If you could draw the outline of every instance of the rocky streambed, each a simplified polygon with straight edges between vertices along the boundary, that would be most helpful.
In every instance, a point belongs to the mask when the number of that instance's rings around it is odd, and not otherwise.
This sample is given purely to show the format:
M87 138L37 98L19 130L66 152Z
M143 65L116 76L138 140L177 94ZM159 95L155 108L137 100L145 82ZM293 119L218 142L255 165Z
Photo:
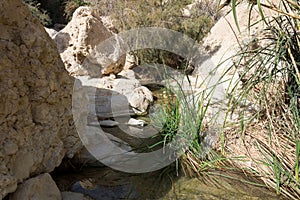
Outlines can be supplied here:
M71 165L68 166L68 170L54 171L52 176L61 192L63 199L82 200L119 200L117 199L138 200L142 199L149 200L171 200L175 199L182 200L186 199L191 200L217 200L222 199L226 200L245 199L253 200L262 199L277 200L285 198L276 196L274 192L267 189L256 179L246 175L240 171L207 171L208 175L204 175L198 178L186 176L177 170L175 162L160 170L147 173L127 173L115 170L104 165L96 159L85 149L81 154L69 162L75 162L76 167L72 169ZM119 147L127 150L136 152L149 150L148 147L159 141L157 138L138 138L147 124L152 122L147 116L141 117L132 114L131 119L142 119L146 124L133 124L123 123L123 129L121 123L111 120L99 120L97 126L108 135L115 143ZM171 98L165 95L165 89L158 85L149 85L155 100L151 106L164 104ZM136 132L136 137L131 136L126 133L126 131ZM125 117L124 122L129 121Z

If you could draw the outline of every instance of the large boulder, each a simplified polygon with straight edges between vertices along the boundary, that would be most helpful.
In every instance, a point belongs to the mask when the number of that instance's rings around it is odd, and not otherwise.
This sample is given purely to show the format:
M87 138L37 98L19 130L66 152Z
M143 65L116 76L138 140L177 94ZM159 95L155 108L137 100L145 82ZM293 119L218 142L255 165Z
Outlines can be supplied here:
M31 176L51 171L60 164L63 158L67 154L70 158L82 146L74 127L71 111L71 99L73 84L73 80L65 69L57 51L56 45L46 32L43 27L37 19L33 17L27 7L23 5L21 0L8 0L0 2L0 95L0 198L1 199L7 194L16 190L17 184Z
M107 23L107 19L104 20L96 11L89 7L79 7L74 13L72 19L67 26L55 35L54 39L57 43L60 55L67 69L71 75L76 76L88 75L94 77L99 77L103 75L116 74L120 72L123 68L125 63L125 55L119 55L118 45L108 47L110 51L101 52L102 46L99 50L99 44L105 40L115 35L110 29L112 27L106 27ZM105 23L102 22L103 19Z
M204 38L203 46L206 52L209 56L205 59L200 61L193 73L196 76L210 77L208 79L211 85L215 84L219 81L219 83L215 89L214 96L210 101L211 107L216 107L213 110L222 109L224 117L229 105L226 93L227 91L231 91L236 86L235 91L240 91L243 85L240 75L249 70L244 67L248 66L238 62L239 58L238 54L244 46L246 44L251 44L253 50L266 45L258 39L261 37L265 37L265 31L263 31L264 25L263 20L262 22L259 9L257 5L254 6L250 13L249 5L247 1L236 5L237 18L238 26L236 25L233 13L232 11L220 18L220 20L214 25L206 38ZM258 109L256 105L247 104L248 109L247 109L244 117L249 117ZM236 121L239 117L239 112L236 112L226 119L229 121ZM264 12L266 19L274 17L275 13L267 9ZM261 21L253 25L249 28L249 20L254 21ZM214 112L211 112L213 109L208 109L207 114L213 117ZM240 102L239 107L245 107L245 105ZM215 69L214 73L209 73Z
M251 45L256 46L256 45L261 46L266 45L259 42L257 44L253 44L257 38L262 37L265 31L263 31L264 25L263 21L253 24L249 30L249 20L254 21L259 21L261 18L260 12L258 6L254 6L250 14L249 11L250 11L248 3L244 2L237 5L236 7L237 17L238 26L236 26L234 16L232 11L226 15L220 18L220 19L212 28L209 34L204 40L203 45L206 53L210 55L206 61L202 61L200 65L196 67L194 74L200 75L208 65L213 65L213 67L218 67L217 72L221 74L228 70L233 64L237 58L235 55L240 51L244 44L251 43ZM233 82L237 81L239 77L234 68L224 77L224 80L227 80L225 86L228 86L230 81L229 80L233 79ZM263 11L267 20L270 16L271 18L276 14L267 9Z
M49 174L47 173L46 173L27 180L19 186L15 193L11 194L9 199L12 200L34 200L32 199L41 200L60 200L62 199L61 194L56 184Z

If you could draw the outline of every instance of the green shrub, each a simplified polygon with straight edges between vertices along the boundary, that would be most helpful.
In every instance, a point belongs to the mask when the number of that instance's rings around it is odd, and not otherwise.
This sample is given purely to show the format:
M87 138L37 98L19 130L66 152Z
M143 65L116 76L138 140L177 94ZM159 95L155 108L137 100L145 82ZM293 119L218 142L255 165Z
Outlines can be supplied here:
M51 25L52 21L47 12L41 8L40 7L40 3L39 3L35 0L23 0L23 1L28 7L33 15L39 19L41 23L45 26L47 26Z
M158 0L122 1L114 1L102 0L97 6L97 7L103 15L111 15L115 20L117 29L121 31L141 27L161 27L170 29L184 33L196 40L200 42L208 32L214 23L217 15L216 10L217 4L207 0L199 1L191 11L191 16L189 17L183 16L182 11L185 7L194 2L190 0L170 0L166 1Z

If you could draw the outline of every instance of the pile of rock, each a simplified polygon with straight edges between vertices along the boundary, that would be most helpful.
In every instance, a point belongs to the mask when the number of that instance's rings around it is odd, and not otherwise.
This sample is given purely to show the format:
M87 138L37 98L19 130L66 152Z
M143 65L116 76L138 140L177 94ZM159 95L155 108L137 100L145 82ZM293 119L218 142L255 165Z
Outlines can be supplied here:
M90 86L103 90L95 96L95 94L90 94L90 99L96 99L100 104L96 105L96 110L100 118L107 118L112 117L111 104L111 98L113 93L126 97L130 106L135 114L143 114L147 112L147 108L153 100L152 94L146 87L142 87L140 83L135 77L134 72L128 70L135 64L133 55L129 53L127 55L121 55L118 43L118 38L113 31L112 24L107 17L101 17L96 11L89 7L79 7L74 13L72 19L66 27L57 33L53 35L51 30L47 30L50 35L57 44L59 52L67 70L73 76L82 82L82 86ZM103 51L101 42L113 37L116 43ZM126 61L125 57L127 57L127 63Z

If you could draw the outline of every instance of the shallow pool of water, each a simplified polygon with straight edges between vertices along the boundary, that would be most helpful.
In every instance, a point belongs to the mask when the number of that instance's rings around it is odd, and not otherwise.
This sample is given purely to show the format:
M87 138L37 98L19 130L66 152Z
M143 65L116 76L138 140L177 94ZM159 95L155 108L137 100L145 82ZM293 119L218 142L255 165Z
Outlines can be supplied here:
M116 200L120 199L135 200L155 200L153 199L164 200L174 199L183 200L207 200L222 199L226 200L247 199L251 200L264 199L283 199L285 198L276 196L275 192L270 191L265 188L245 183L245 181L251 181L255 180L240 173L231 174L224 172L214 172L214 175L198 178L189 178L182 176L178 176L174 168L170 167L154 172L143 174L129 174L112 170L106 167L100 168L89 168L78 172L54 174L53 176L57 184L61 191L70 191L84 194L96 200ZM224 178L228 176L233 178Z

